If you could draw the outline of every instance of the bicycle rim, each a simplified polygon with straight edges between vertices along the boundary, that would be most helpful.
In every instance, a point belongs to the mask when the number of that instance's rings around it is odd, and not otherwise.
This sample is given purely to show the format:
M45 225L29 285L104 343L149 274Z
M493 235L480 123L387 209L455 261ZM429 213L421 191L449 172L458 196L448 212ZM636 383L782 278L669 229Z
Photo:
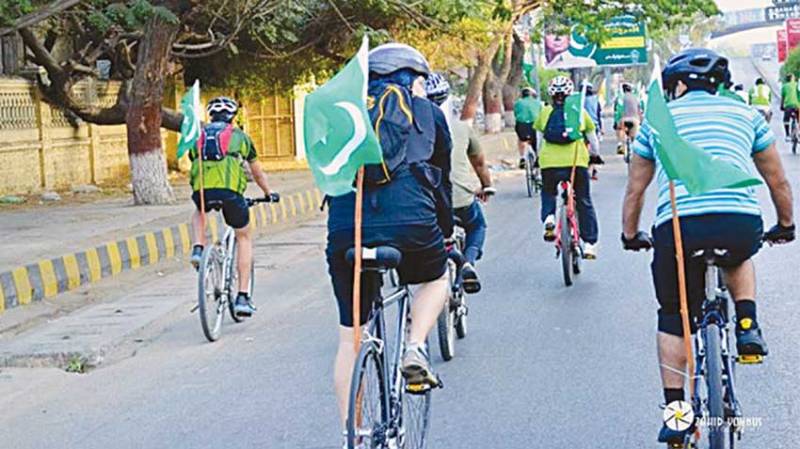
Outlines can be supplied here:
M354 369L348 406L347 433L347 449L383 449L385 445L388 413L385 409L386 394L382 361L374 344L365 343L362 347Z
M572 238L567 217L567 213L566 206L561 206L560 215L560 237L562 270L565 284L567 286L571 286L573 282L572 279Z
M720 329L716 324L709 324L705 330L705 342L706 354L705 378L708 397L707 404L709 419L707 430L709 443L709 449L728 449L728 426L726 422L722 373L722 363Z
M198 291L198 309L202 328L204 334L209 341L216 341L220 335L222 322L224 315L224 300L220 289L222 281L222 270L216 254L214 245L205 249L199 270Z

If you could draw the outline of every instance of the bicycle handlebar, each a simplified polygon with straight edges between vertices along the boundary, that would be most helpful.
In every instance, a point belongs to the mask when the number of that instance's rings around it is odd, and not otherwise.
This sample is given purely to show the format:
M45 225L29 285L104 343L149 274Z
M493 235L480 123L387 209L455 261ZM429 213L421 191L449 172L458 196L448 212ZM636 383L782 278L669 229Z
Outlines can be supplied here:
M275 192L274 192L262 198L246 198L246 202L249 208L254 205L258 203L275 203L280 202L280 194Z

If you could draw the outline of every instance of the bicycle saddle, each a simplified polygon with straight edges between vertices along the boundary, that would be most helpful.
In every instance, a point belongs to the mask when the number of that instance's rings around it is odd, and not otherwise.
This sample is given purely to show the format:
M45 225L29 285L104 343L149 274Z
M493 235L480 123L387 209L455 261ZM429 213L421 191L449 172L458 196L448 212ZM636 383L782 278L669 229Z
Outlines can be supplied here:
M224 204L223 201L217 200L206 200L206 203L207 209L212 210L218 210L222 208Z
M398 249L388 246L379 246L374 248L362 247L362 268L369 270L385 270L397 268L401 262L402 254ZM349 248L346 253L346 260L352 265L355 260L355 248Z
M726 260L730 252L726 249L718 248L707 248L703 249L697 250L692 253L692 257L699 259L704 259L711 262L715 264L719 260Z

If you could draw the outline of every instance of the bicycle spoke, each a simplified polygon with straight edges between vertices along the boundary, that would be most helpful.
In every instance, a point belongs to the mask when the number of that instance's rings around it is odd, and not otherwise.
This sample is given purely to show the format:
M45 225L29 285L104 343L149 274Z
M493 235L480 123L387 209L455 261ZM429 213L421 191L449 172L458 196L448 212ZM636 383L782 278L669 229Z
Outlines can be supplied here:
M404 449L424 449L429 424L431 393L429 391L421 395L403 394L403 426L401 432L401 447Z

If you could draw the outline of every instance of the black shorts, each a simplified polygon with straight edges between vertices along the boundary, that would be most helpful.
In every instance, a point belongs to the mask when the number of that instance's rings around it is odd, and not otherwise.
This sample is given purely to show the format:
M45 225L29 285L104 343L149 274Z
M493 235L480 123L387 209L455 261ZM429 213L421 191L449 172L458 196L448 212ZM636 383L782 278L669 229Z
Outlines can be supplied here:
M532 123L516 122L515 127L515 131L519 140L523 142L535 142L536 134L534 129Z
M725 259L718 262L721 267L735 267L749 259L758 252L762 245L763 225L761 217L756 215L728 213L681 217L681 229L684 247L686 281L692 332L697 331L694 318L699 316L701 307L705 296L705 262L701 259L691 257L694 252L704 249L728 249L728 254ZM678 336L682 336L675 250L672 222L668 221L653 230L654 243L654 257L651 267L656 294L660 307L658 314L658 331Z
M783 119L784 123L788 123L791 121L791 117L794 116L796 119L798 110L797 108L785 108L784 111L784 117Z
M249 209L243 196L231 190L225 189L206 189L204 192L204 198L206 210L220 210L221 208L226 224L235 229L241 229L249 225ZM199 191L192 193L192 199L197 209L200 210L200 204Z
M446 271L447 258L442 233L436 224L430 225L416 225L369 227L363 228L363 240L365 248L386 245L395 247L403 253L401 263L397 270L401 284L418 284L439 279ZM339 310L339 321L342 326L353 327L352 289L353 285L353 267L345 258L346 251L353 246L353 230L343 230L329 233L326 253L330 275ZM371 308L369 300L362 290L361 301L361 325L367 321Z

